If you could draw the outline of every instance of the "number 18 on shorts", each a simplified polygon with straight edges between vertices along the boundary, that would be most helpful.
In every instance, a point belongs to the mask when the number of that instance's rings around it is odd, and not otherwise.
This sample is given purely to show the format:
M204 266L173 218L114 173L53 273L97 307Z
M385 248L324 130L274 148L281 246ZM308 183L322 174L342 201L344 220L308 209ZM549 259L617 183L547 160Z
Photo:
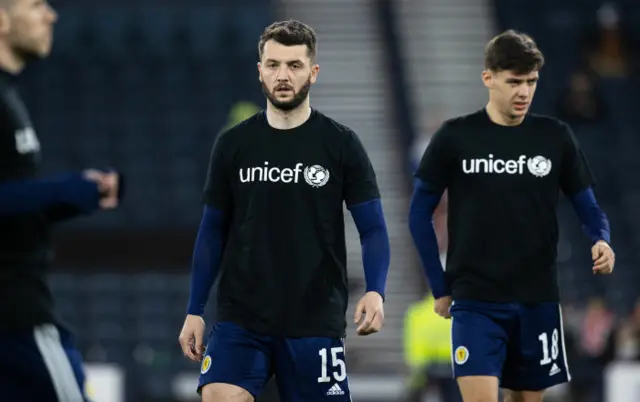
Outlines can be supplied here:
M452 319L453 364L455 377L474 376L492 376L500 378L501 388L516 390L542 390L558 384L568 382L570 377L565 351L561 309L557 303L540 303L528 305L517 303L504 304L463 301L456 301L451 309Z

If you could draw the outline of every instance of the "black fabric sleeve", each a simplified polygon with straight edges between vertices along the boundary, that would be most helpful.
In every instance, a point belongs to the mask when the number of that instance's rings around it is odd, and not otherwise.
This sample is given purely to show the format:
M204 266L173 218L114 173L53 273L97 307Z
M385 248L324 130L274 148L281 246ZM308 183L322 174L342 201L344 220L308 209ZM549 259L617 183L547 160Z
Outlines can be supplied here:
M445 122L432 137L423 155L418 168L414 176L426 184L431 191L438 194L442 194L449 184L454 167L455 156L451 145L452 139L452 128Z
M226 157L229 153L226 145L229 141L224 132L217 136L212 149L209 164L207 176L202 198L205 205L212 207L224 214L228 212L232 205L231 179L230 174L232 173L229 168Z
M560 185L563 192L568 198L587 188L595 185L595 179L589 166L586 157L580 148L578 141L574 134L568 125L564 124L562 126L564 140L563 144L564 146L562 164L561 168Z
M347 141L346 150L346 155L343 190L344 197L347 207L351 207L374 199L380 198L380 194L374 170L367 153L359 138L355 133L351 132Z

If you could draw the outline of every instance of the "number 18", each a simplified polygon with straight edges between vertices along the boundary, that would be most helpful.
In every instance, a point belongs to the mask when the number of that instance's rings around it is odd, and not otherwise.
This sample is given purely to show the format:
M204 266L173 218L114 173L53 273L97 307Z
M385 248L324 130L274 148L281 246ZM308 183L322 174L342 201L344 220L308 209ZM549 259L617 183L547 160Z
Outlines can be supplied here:
M538 338L542 345L543 358L540 361L540 365L546 365L551 363L557 359L559 354L559 334L558 329L554 329L552 334L551 345L550 351L549 348L548 334L545 332L541 333Z

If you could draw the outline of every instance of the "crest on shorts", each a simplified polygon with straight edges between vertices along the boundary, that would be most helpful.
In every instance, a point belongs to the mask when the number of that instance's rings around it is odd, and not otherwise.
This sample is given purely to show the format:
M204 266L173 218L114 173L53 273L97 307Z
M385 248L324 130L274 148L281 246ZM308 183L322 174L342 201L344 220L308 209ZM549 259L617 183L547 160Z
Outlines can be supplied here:
M454 355L454 359L456 364L461 365L467 362L467 361L469 357L469 353L468 349L464 346L460 346L455 350Z
M201 374L206 374L209 370L211 366L211 358L208 354L203 360L202 362L201 369Z

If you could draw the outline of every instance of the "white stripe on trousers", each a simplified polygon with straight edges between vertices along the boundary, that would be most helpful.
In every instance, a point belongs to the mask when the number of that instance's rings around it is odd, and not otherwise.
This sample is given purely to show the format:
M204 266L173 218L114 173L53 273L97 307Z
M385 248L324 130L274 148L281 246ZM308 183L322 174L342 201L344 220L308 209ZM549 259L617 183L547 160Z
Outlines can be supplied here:
M562 308L559 302L558 305L559 317L560 335L562 344L563 358L564 365L566 371L567 381L571 381L571 377L569 369L569 365L567 357L567 352L565 344L564 324L563 321Z
M34 338L37 346L50 375L54 389L56 393L58 402L84 402L83 393L79 385L68 357L61 343L58 329L53 325L47 324L39 326L34 329Z

